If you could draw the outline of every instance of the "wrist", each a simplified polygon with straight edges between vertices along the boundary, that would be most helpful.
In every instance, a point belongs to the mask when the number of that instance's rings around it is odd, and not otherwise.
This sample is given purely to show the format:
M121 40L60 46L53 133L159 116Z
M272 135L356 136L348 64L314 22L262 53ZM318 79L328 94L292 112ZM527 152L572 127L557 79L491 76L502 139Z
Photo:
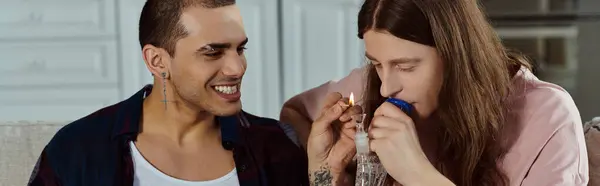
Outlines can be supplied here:
M309 181L311 186L334 186L347 185L351 185L348 180L348 176L343 172L333 170L330 165L324 164L320 165L316 164L309 164Z

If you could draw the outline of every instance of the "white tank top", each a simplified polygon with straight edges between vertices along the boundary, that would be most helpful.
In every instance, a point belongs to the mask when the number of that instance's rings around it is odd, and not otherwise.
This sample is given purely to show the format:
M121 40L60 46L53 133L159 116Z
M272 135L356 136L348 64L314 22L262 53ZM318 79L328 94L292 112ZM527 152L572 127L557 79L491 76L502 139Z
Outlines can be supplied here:
M175 178L165 174L156 168L147 161L141 154L138 150L132 140L130 144L134 166L134 182L133 186L201 186L239 186L239 183L236 170L235 168L227 174L219 178L213 180L205 181L188 181Z

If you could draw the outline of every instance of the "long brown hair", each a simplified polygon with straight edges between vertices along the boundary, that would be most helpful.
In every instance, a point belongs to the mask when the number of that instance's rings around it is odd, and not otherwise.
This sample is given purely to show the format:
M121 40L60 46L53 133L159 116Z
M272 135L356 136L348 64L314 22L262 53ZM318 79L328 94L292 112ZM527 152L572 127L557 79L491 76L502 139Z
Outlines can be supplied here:
M436 48L444 64L444 80L439 97L439 106L434 115L441 123L439 131L437 169L456 184L461 186L484 185L507 185L507 178L499 163L507 150L500 138L505 123L506 103L510 90L512 76L521 66L530 67L526 61L517 54L509 53L504 47L475 0L365 0L358 16L358 36L362 39L363 34L369 30L388 32L397 37ZM366 113L373 113L384 100L379 91L382 83L373 67L369 65L368 80L363 100ZM372 116L366 118L366 123L371 122Z

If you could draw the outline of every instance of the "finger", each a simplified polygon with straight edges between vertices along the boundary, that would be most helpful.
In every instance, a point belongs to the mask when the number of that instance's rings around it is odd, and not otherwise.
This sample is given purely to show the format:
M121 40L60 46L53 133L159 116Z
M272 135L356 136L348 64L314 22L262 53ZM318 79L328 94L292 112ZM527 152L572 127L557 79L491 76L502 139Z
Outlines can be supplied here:
M342 131L342 134L351 139L354 139L356 132L356 123L352 121L347 121L349 122L344 122L341 127Z
M342 128L342 129L346 130L344 129L355 129L356 127L356 123L352 121L347 121L349 122L344 122Z
M385 116L389 117L402 121L408 121L412 122L412 118L411 118L399 108L392 104L387 102L385 102L379 106L376 110L374 114L374 116Z
M340 141L340 142L339 146L341 151L340 154L343 154L342 159L342 165L347 166L352 160L356 153L356 149L355 144L352 140L343 140L345 141Z
M369 130L372 130L376 128L381 128L396 129L400 129L405 126L406 126L405 122L403 122L393 118L385 116L375 116L371 121L369 128Z
M347 122L351 120L352 120L352 118L351 116L363 113L362 107L358 105L356 105L347 109L344 113L339 119L342 122Z
M323 105L321 109L322 112L326 111L327 109L331 107L335 104L342 98L343 98L342 94L338 92L331 92L330 94L329 92L324 100Z
M356 133L356 129L354 128L346 128L348 129L343 129L342 132L343 137L344 137L354 140Z
M375 140L380 139L387 138L393 133L392 130L394 129L390 130L389 128L374 128L368 131L368 135L371 140Z
M338 120L338 119L343 113L343 112L348 108L343 106L343 102L342 104L340 100L330 107L323 111L322 115L318 118L315 121L312 126L311 132L313 131L316 133L321 133L325 131L330 127L333 122Z
M348 97L344 97L342 98L341 99L341 100L345 105L349 107L350 106L349 102L349 98Z
M378 139L372 139L369 141L369 145L370 151L375 152L377 152L378 149L380 149L382 144L384 140L387 140L384 138L380 138Z

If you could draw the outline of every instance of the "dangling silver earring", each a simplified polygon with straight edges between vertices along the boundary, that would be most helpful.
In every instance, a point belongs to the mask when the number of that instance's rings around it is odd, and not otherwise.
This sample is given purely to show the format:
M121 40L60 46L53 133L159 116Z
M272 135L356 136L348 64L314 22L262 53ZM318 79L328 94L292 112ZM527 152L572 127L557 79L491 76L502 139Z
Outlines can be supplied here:
M163 100L160 102L163 102L165 107L165 111L167 108L167 104L166 89L166 72L162 72L161 75L162 75L163 83Z

